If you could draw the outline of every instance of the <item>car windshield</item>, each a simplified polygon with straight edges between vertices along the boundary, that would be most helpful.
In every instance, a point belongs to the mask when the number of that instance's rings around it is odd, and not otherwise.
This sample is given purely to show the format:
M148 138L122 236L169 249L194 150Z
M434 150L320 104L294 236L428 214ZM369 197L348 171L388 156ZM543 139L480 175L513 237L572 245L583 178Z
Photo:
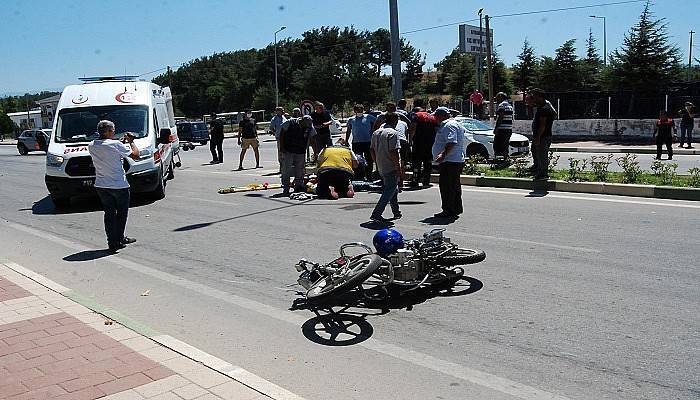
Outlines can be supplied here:
M196 130L200 131L205 130L206 132L207 128L206 125L202 122L198 123L194 123L193 125L193 129Z
M191 125L189 124L178 124L176 125L179 133L189 133L191 130Z
M59 112L55 137L56 142L80 142L92 140L98 137L96 130L97 125L100 120L109 120L115 124L115 138L119 138L127 132L132 132L138 139L148 135L148 107L141 105L114 105L112 106L103 106L72 108L64 109Z
M462 119L460 121L467 130L472 131L491 131L493 128L486 124L480 121L473 119Z

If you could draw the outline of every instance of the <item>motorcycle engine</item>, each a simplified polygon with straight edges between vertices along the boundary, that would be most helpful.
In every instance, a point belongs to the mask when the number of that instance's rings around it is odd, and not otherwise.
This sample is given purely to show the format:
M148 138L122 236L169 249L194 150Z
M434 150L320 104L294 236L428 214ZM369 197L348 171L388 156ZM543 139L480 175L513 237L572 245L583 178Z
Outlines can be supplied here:
M398 281L412 281L417 279L422 272L422 264L421 260L417 258L412 250L408 249L399 249L397 252L390 255L389 260L393 267L394 279Z

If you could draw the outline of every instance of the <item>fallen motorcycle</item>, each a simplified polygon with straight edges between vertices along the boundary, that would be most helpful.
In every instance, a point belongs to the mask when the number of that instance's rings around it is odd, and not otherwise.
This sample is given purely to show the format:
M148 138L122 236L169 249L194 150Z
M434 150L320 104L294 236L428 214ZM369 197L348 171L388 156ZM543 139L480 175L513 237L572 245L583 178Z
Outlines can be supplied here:
M439 228L425 233L422 238L404 241L402 235L394 229L385 229L377 232L373 240L376 251L362 243L350 243L342 245L340 249L340 257L326 264L319 264L303 259L298 262L295 267L301 274L297 281L306 291L306 298L310 301L320 302L358 287L366 289L376 287L382 294L373 296L374 299L385 297L389 293L388 288L392 286L399 287L402 293L424 287L455 283L464 276L464 265L473 264L483 261L487 255L482 250L461 248L451 242L449 238L444 236L445 229ZM352 256L347 254L349 249L360 249L360 254Z

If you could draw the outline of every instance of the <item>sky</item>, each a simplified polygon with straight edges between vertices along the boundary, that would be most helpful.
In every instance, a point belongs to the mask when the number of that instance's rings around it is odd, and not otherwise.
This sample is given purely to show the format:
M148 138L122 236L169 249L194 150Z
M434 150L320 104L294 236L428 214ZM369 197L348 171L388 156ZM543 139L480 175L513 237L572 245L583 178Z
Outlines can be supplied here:
M78 76L134 74L150 80L155 74L144 74L170 65L176 67L186 61L211 53L263 47L272 42L274 32L282 26L288 26L277 38L299 38L304 31L321 26L352 26L363 31L389 27L388 0L328 0L322 1L250 0L122 0L118 1L96 0L0 0L0 95L62 89L65 85L77 83ZM609 53L621 45L624 35L639 18L644 2L520 16L493 18L494 42L507 65L515 63L526 36L539 55L553 55L555 49L568 39L577 39L578 54L583 55L588 31L592 29L602 54L603 20L589 18L593 14L607 17L607 45ZM427 56L426 71L458 45L458 25L411 33L407 32L428 27L476 19L472 24L478 25L477 9L484 8L484 14L497 15L615 2L620 0L506 0L502 1L446 0L435 1L399 0L399 26L403 36ZM700 31L700 0L654 0L653 10L657 17L666 17L670 39L680 47L686 64L688 59L689 30ZM700 35L696 35L695 56L700 59Z

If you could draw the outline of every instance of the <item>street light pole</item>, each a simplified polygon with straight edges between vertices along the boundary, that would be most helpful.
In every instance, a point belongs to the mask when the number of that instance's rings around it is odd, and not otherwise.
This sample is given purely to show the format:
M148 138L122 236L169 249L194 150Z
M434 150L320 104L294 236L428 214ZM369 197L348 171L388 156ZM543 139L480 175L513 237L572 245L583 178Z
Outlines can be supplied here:
M282 26L280 29L275 32L274 33L274 66L275 84L276 106L277 108L279 105L279 95L278 83L277 60L277 41L276 37L277 33L278 33L286 29L286 26Z
M478 10L479 20L479 54L476 60L477 76L477 89L482 92L482 73L483 51L483 22L482 18L483 12L483 8Z
M606 17L604 16L600 16L590 15L591 18L603 19L603 34L604 38L603 39L604 44L603 42L604 50L603 48L604 54L604 65L607 66L607 44L606 23Z
M391 53L392 75L392 94L395 102L398 102L403 96L401 74L401 49L399 32L398 9L398 4L397 0L389 0L390 22L390 37Z
M689 49L689 58L688 65L687 80L690 81L691 79L692 64L693 40L693 34L696 32L692 30L688 33L690 34Z

